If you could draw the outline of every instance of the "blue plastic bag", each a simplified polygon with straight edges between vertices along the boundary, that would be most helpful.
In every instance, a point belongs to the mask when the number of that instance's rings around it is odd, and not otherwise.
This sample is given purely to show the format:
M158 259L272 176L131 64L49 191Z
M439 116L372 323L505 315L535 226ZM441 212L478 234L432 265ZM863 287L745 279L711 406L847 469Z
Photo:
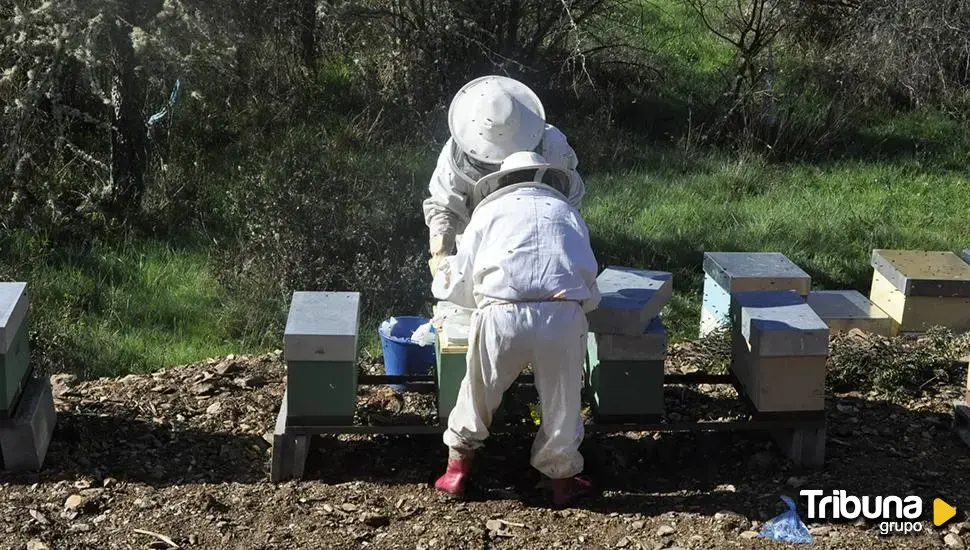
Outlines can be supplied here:
M761 531L759 536L763 538L784 542L809 544L813 542L813 538L807 527L802 521L797 512L796 505L792 499L786 496L782 496L781 498L788 508L788 510L765 523Z

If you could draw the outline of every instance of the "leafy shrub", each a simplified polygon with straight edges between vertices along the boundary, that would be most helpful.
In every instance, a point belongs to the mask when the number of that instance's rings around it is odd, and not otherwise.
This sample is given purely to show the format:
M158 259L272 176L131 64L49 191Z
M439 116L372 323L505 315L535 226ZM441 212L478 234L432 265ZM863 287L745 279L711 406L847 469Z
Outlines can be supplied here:
M429 293L430 279L426 262L427 235L421 207L428 179L414 175L412 158L408 152L379 146L341 147L341 140L328 132L322 133L297 125L283 132L277 146L250 162L234 182L228 197L229 218L240 222L240 247L232 252L228 270L230 285L260 297L255 301L285 306L293 290L357 291L363 293L365 318L389 312L399 314L420 311Z
M844 82L850 86L849 93L863 100L909 106L932 105L955 105L966 100L966 86L970 81L970 4L962 0L865 0L858 2L797 2L789 14L791 35L804 46L821 48L825 51L833 81Z
M834 391L876 391L887 394L918 393L934 383L950 383L959 375L952 368L955 360L970 349L970 335L956 336L947 329L935 327L918 339L904 337L886 338L870 335L860 337L849 334L836 337L831 341L827 378L828 384Z

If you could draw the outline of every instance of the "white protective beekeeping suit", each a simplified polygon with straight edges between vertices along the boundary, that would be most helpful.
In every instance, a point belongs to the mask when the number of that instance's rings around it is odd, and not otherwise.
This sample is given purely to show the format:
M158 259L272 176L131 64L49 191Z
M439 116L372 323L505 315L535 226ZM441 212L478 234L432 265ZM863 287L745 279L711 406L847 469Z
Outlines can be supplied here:
M501 170L483 179L473 194L480 202L467 226L456 254L443 259L432 286L436 298L474 309L471 321L466 372L443 439L454 455L467 456L480 447L488 435L488 428L505 392L527 364L532 364L541 406L541 425L532 449L532 466L552 479L570 478L583 470L583 459L578 450L583 438L580 410L588 324L584 313L595 309L601 299L596 284L598 266L592 251L587 226L577 210L566 199L570 184L569 172L554 168L533 152L510 155ZM513 183L522 178L523 170L534 182Z
M486 76L466 84L453 99L449 111L449 125L451 136L442 149L429 185L430 196L423 202L425 220L429 230L432 273L442 257L454 253L456 236L463 232L480 200L473 192L477 181L496 170L507 155L522 151L535 151L551 164L567 170L571 179L568 200L573 207L579 208L585 192L584 182L577 171L578 159L563 133L555 127L545 123L544 107L532 90L516 80L499 76Z

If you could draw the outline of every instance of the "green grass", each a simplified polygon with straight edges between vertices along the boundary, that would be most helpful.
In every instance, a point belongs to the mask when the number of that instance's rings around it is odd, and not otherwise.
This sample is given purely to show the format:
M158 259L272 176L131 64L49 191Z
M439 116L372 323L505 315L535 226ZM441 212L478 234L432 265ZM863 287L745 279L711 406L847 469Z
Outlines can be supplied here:
M765 165L755 160L739 161L713 156L687 173L664 169L603 177L591 182L586 214L598 259L604 264L636 265L675 272L675 295L669 309L670 327L675 339L695 337L699 319L702 252L707 251L774 251L784 253L812 276L815 288L868 290L870 253L873 248L908 248L956 251L970 243L970 227L965 217L970 208L970 181L966 173L923 171L887 163L840 162L824 166L800 165Z
M27 281L31 299L31 330L36 334L34 359L46 371L73 372L83 376L112 375L148 371L216 356L257 350L255 334L242 334L245 321L235 318L239 302L229 296L216 277L216 265L207 251L193 248L174 248L161 243L145 242L122 247L98 246L87 252L52 253L5 268L4 278Z
M670 271L675 274L675 294L665 313L673 341L695 337L699 321L703 251L777 251L785 254L811 274L815 288L868 290L871 273L869 258L873 248L962 249L970 244L970 181L967 131L942 118L913 115L883 120L859 131L860 143L840 160L783 164L676 147L656 148L627 143L621 153L639 158L633 168L587 173L588 192L584 210L600 266L614 264ZM244 288L228 288L220 282L223 257L212 240L177 246L158 241L96 246L86 250L54 250L38 235L19 235L0 241L0 280L26 280L30 285L36 363L46 371L68 371L89 376L142 372L231 353L248 353L280 348L287 300L270 279ZM360 322L361 356L378 357L381 352L376 329L383 317L428 311L380 311L373 303ZM404 170L421 179L432 156L416 151ZM424 232L408 238L425 240Z
M699 16L681 0L645 0L631 5L631 20L639 21L642 34L627 38L647 50L653 52L664 76L664 85L674 94L717 93L716 87L710 84L720 82L722 68L731 64L733 53L731 45L707 30Z
M745 158L676 148L623 151L643 157L634 169L588 174L588 196L583 209L601 267L612 264L671 271L675 276L675 294L665 313L673 341L695 337L699 322L703 251L777 251L785 254L812 275L815 288L867 290L871 275L869 257L873 248L961 249L970 244L970 183L965 132L930 117L899 117L865 129L878 150L822 163L771 164L756 157ZM180 247L159 242L130 243L122 246L97 245L88 251L51 251L40 238L21 236L5 241L0 279L26 280L30 285L36 363L48 371L70 371L86 376L142 372L231 353L257 352L280 347L286 304L276 288L227 288L219 280L221 255L212 243ZM383 317L428 312L372 311L362 316L359 335L362 357L381 355L376 329ZM427 170L420 163L407 168L417 175Z

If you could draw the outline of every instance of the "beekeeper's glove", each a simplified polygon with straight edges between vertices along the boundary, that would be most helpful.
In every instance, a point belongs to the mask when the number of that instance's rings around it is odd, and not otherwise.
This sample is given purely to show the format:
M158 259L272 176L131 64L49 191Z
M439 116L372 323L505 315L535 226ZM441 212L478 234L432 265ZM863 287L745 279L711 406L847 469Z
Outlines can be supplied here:
M429 264L432 276L436 275L443 258L452 253L454 246L454 238L442 234L431 236L429 244L429 250L431 254L431 258Z
M434 254L429 261L429 265L432 275L436 275L438 271L441 264L446 256L443 252L438 254Z

